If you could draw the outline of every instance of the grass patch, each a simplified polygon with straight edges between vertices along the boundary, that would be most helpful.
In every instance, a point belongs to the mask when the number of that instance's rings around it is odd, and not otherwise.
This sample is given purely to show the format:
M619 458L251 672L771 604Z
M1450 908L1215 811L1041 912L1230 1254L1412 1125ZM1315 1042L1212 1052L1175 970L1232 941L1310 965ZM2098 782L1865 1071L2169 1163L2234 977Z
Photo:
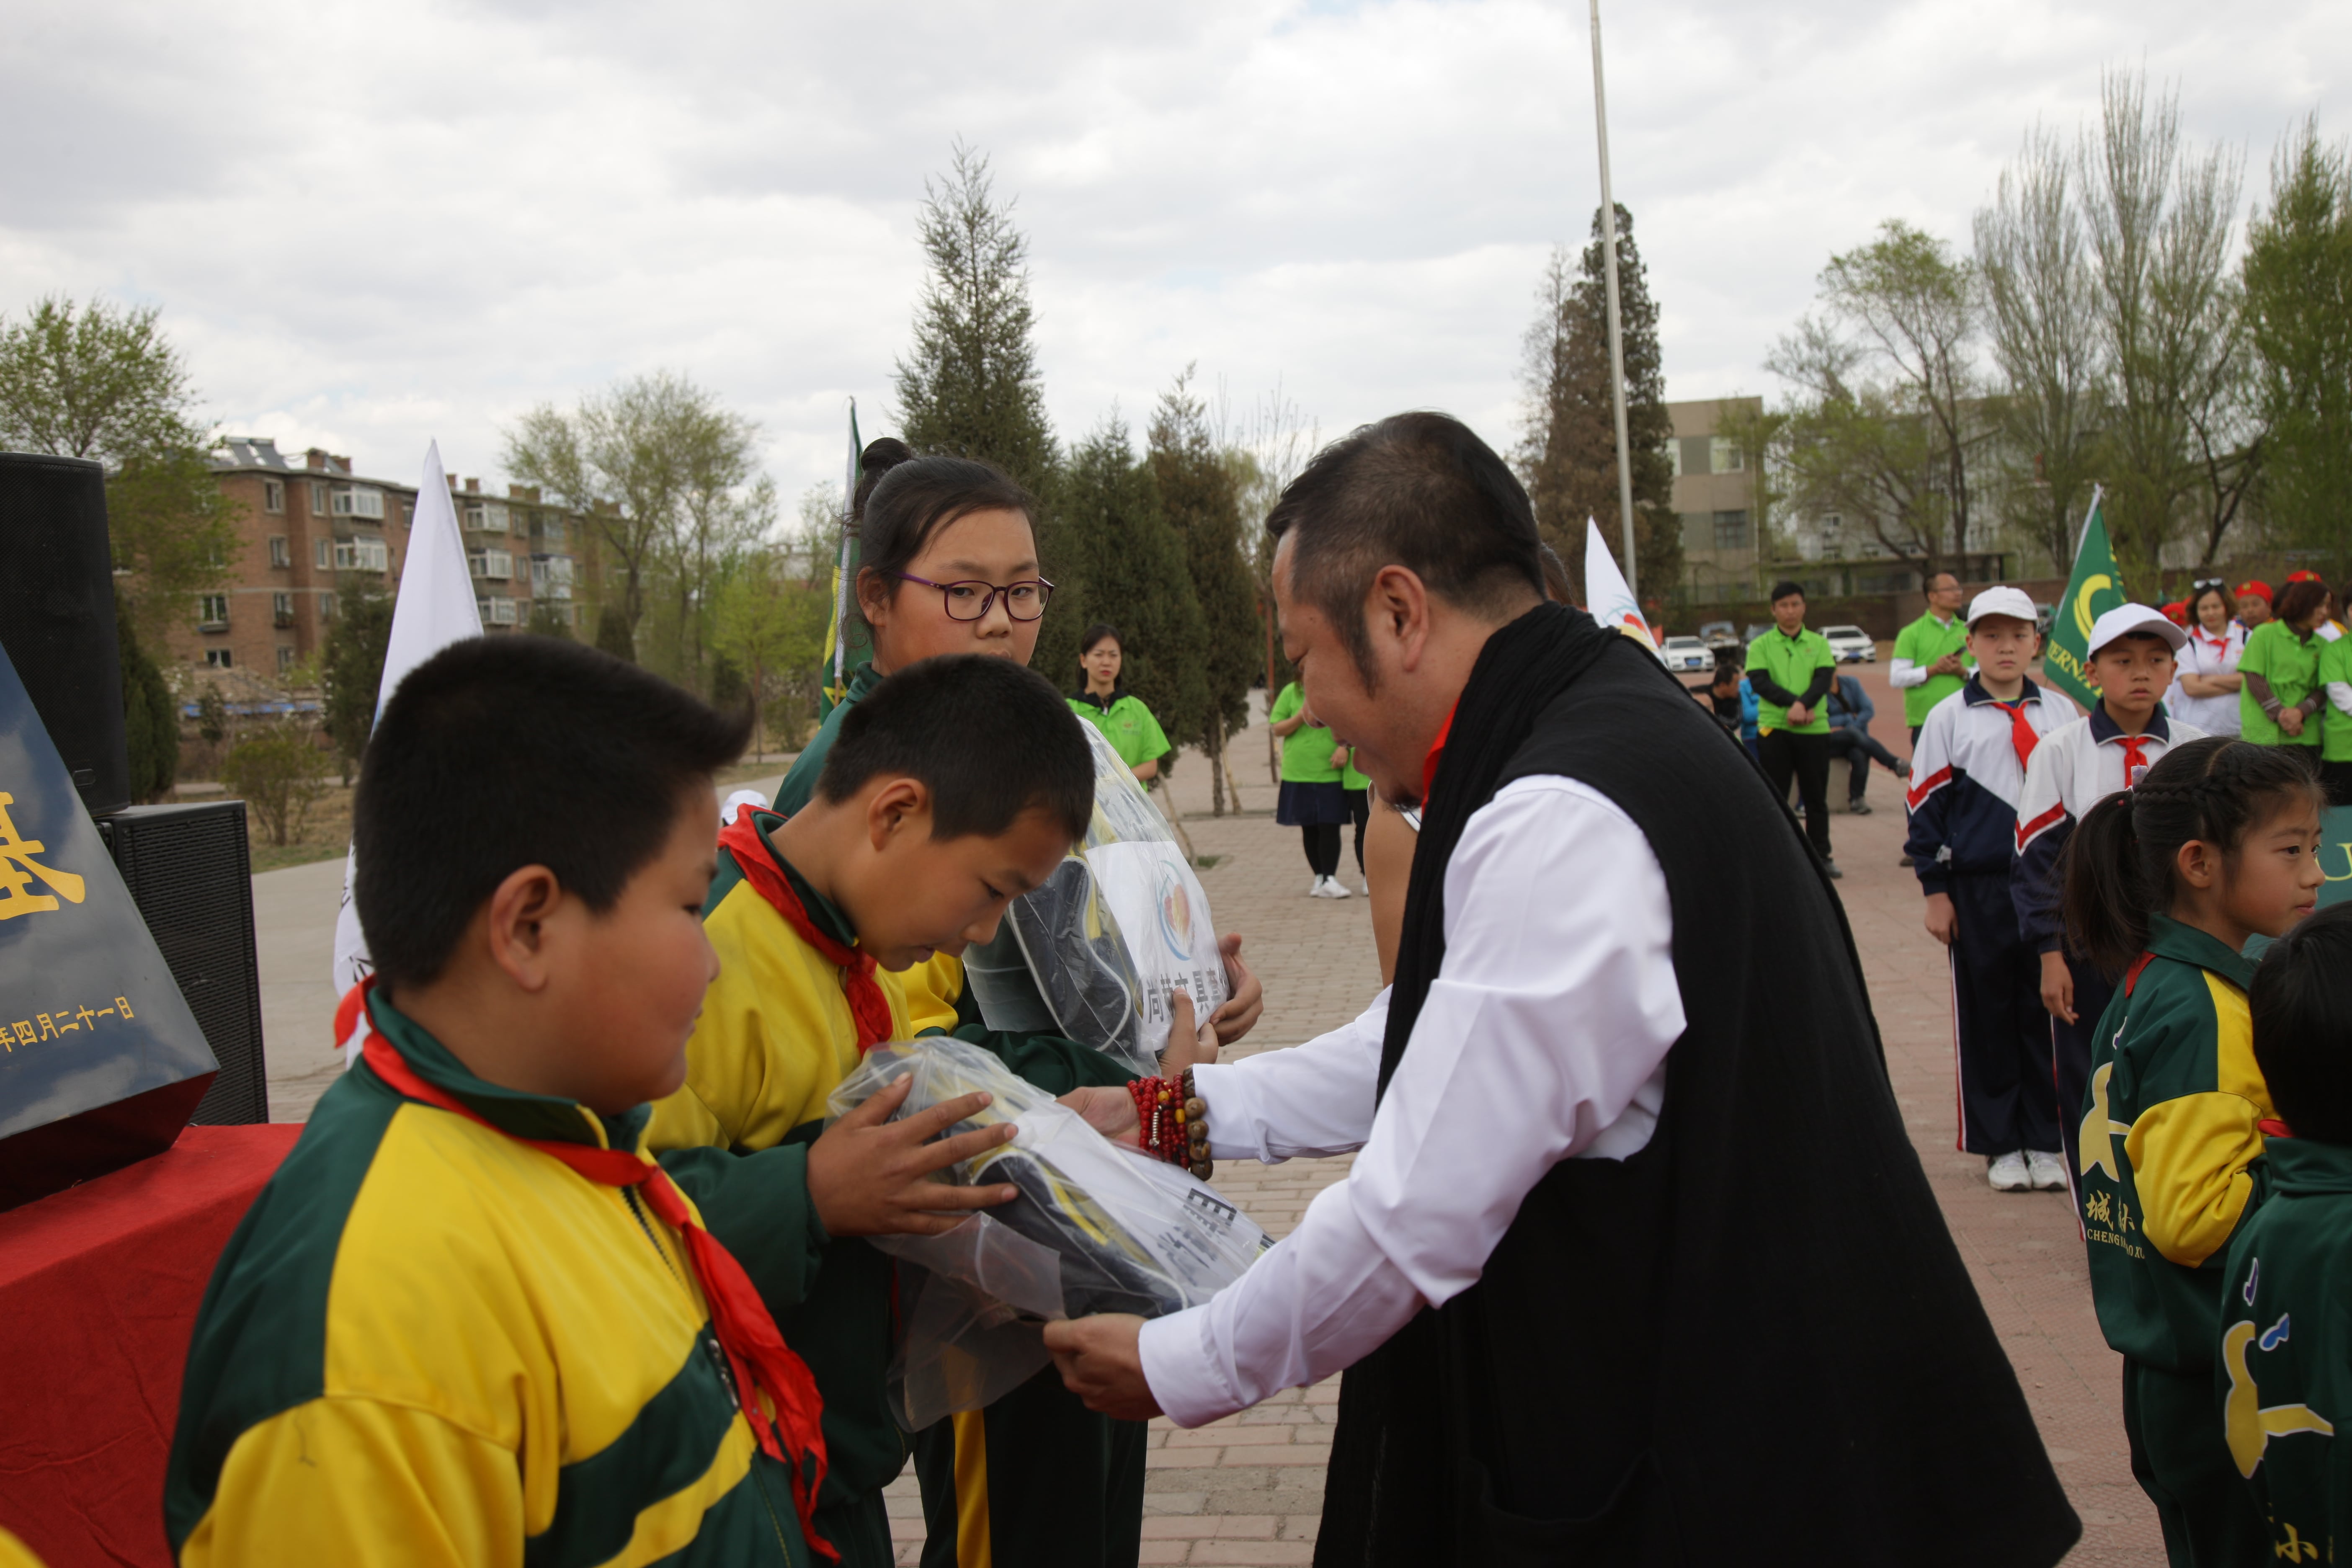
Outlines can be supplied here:
M1227 857L1221 855L1204 855L1199 857L1194 863L1196 869L1204 870L1213 868Z

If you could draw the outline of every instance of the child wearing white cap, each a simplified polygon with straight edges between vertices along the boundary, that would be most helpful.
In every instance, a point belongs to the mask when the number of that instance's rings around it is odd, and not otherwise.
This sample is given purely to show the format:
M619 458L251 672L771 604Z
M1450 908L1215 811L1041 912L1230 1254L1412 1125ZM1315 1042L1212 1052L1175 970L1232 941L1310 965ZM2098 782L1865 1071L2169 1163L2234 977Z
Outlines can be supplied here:
M2001 1191L2065 1188L2061 1129L2071 1109L2058 1103L2051 1072L2049 1021L2042 1003L2038 958L2021 934L2011 887L2020 804L2029 763L2045 736L2076 720L2073 707L2026 678L2039 641L2033 602L2014 586L1994 586L1979 594L1968 608L1966 647L1976 667L1960 689L1939 700L1926 715L1913 760L1906 850L1926 898L1926 929L1948 946L1954 998L1959 1118L1958 1147L1986 1157L1990 1184Z
M2172 745L2204 737L2205 731L2168 718L2161 702L2188 634L2152 606L2126 603L2097 617L2088 639L2084 671L2102 697L2088 715L2047 735L2027 768L2016 828L2017 865L2011 882L2022 938L2039 955L2042 1001L2051 1018L2052 1052L2068 1175L2079 1176L2079 1122L2089 1071L2093 1030L2113 994L2115 980L2068 949L2061 910L2058 866L2075 824L2099 800L2136 784Z

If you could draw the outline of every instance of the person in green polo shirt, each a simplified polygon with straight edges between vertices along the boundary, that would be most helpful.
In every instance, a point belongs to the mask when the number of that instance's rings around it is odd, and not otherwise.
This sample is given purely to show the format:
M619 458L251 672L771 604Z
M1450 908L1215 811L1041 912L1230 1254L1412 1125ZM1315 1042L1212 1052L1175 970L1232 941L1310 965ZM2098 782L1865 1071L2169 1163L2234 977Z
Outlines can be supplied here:
M1746 662L1749 685L1759 699L1759 760L1780 796L1785 801L1792 775L1798 784L1808 835L1833 879L1842 876L1832 858L1826 795L1830 745L1824 700L1834 684L1835 655L1823 637L1805 627L1806 600L1801 584L1784 580L1772 589L1771 609L1776 627L1749 645Z
M1085 679L1081 690L1068 698L1069 706L1104 735L1138 779L1150 787L1173 749L1150 709L1119 684L1124 651L1118 632L1107 623L1091 625L1082 637L1080 662Z
M2332 806L2352 806L2352 633L2326 643L2320 658L2319 676L2325 704L2319 721L2323 727L2322 777Z
M2256 627L2249 637L2240 661L2242 737L2257 744L2309 746L2315 761L2322 754L2323 735L2319 711L2327 705L2319 668L2322 654L2330 645L2316 634L2325 618L2327 595L2323 584L2305 581L2289 584L2277 597L2274 618Z
M1895 638L1889 672L1889 685L1904 693L1905 717L1915 748L1928 712L1945 698L1961 689L1973 663L1966 652L1967 628L1958 614L1964 595L1958 577L1951 572L1932 573L1927 583L1927 609L1918 619L1903 628Z

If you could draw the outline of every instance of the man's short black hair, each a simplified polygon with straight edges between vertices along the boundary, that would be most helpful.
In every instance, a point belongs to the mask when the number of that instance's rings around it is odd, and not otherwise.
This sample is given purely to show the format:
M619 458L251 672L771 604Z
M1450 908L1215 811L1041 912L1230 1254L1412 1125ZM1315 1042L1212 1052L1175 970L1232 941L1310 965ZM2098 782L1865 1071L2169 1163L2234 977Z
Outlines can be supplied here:
M1414 411L1364 426L1321 451L1286 489L1265 524L1276 540L1293 536L1289 565L1291 593L1331 620L1368 682L1372 679L1370 637L1364 624L1364 602L1377 572L1393 563L1412 571L1433 594L1463 609L1493 616L1545 593L1539 538L1528 494L1507 463L1462 422L1444 414Z
M846 801L877 775L909 776L923 784L932 796L932 837L1001 836L1026 810L1042 810L1075 841L1086 833L1094 807L1094 760L1078 717L1047 679L1003 657L956 654L918 661L888 676L847 713L820 774L817 793L829 803Z
M1781 600L1792 596L1802 598L1806 595L1801 584L1796 581L1784 579L1775 584L1769 593L1769 602L1776 604Z
M2275 1110L2296 1136L2352 1146L2352 904L2339 903L2315 913L2271 946L2259 966L2249 994L2254 1054Z
M406 675L384 707L365 748L353 808L354 896L375 971L388 986L431 984L446 969L476 911L507 877L523 866L544 865L593 911L606 911L676 830L688 790L709 788L710 774L740 753L751 726L750 713L722 714L664 679L581 644L533 635L468 638L444 649Z
M1941 569L1929 573L1923 586L1923 591L1931 592L1936 590L1937 579L1950 577L1955 587L1962 586L1958 574L1948 569Z

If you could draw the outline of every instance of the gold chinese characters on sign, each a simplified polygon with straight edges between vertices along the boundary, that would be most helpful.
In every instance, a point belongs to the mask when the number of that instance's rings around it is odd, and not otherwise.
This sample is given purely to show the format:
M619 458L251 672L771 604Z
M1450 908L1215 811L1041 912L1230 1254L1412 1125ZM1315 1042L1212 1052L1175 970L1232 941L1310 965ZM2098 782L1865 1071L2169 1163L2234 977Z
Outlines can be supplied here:
M86 892L83 877L42 864L38 858L47 852L44 841L23 839L6 809L15 803L15 795L0 791L0 921L58 910L60 898L73 904L82 903ZM48 892L35 891L37 879Z

